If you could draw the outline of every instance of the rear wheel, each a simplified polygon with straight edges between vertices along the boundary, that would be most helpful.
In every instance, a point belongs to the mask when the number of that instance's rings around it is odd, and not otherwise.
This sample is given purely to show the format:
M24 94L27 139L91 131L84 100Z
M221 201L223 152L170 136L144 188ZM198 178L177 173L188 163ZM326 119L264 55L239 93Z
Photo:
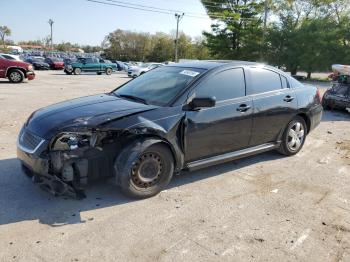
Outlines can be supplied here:
M136 153L137 149L132 148L121 153L116 162L116 169L119 182L122 191L127 195L134 198L145 198L153 196L157 194L167 186L171 179L174 171L174 162L172 154L168 148L164 145L159 143L145 148Z
M97 75L101 75L103 73L101 72L97 72Z
M307 129L305 121L302 117L298 116L296 116L287 126L287 127L284 132L282 137L282 141L280 146L281 147L277 150L282 154L289 156L297 154L302 148L304 144L307 132Z
M75 75L80 75L82 71L81 68L74 68L74 71L73 71Z
M105 72L106 72L106 75L111 75L112 73L112 69L111 68L107 68Z
M25 76L24 78L24 74L21 70L15 69L13 70L11 70L8 76L9 81L13 83L20 83L24 80Z

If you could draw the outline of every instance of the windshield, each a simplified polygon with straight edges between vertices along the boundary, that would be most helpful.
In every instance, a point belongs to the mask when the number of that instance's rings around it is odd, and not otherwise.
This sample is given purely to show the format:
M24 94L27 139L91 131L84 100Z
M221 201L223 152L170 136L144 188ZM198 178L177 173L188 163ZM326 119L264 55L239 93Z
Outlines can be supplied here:
M173 100L190 82L201 74L205 70L199 69L186 68L178 67L165 67L161 67L148 72L127 83L114 91L115 96L128 97L133 97L139 100L143 100L146 104L152 104L164 106Z

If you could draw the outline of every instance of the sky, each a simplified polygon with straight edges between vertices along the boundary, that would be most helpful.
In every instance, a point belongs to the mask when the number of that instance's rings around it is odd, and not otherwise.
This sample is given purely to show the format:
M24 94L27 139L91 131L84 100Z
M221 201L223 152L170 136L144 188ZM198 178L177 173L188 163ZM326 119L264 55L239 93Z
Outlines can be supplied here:
M12 31L12 35L8 38L14 40L15 42L23 40L35 40L42 39L50 34L50 27L47 20L51 19L54 21L53 28L53 39L54 43L66 42L77 43L83 45L100 45L106 35L114 30L119 29L150 33L161 32L169 33L176 29L176 20L174 14L168 14L148 12L92 2L85 0L0 0L0 25L7 25ZM199 0L119 0L118 3L111 0L98 0L96 1L118 4L125 3L156 7L162 9L167 9L183 11L185 15L180 23L179 30L193 37L201 36L203 30L210 31L210 26L211 22L207 15L205 19L189 17L190 14L206 14L205 10Z

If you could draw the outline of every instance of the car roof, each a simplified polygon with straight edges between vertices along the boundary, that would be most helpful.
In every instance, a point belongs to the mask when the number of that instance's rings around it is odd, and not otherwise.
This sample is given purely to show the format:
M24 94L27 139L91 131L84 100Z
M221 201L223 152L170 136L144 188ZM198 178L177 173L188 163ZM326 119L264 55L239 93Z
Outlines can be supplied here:
M207 70L226 65L239 66L257 66L262 64L260 63L246 61L232 60L202 60L198 61L194 60L192 61L186 61L178 63L170 64L167 66L184 67L190 67L194 68L207 69Z

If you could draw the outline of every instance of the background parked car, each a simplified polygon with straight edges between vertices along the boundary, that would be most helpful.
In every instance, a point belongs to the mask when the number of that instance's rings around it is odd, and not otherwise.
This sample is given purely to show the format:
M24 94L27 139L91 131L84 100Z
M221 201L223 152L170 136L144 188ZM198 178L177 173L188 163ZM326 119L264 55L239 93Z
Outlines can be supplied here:
M72 63L65 66L64 72L67 74L73 74L78 75L82 73L80 72L95 72L99 75L103 73L105 73L108 75L112 74L113 70L117 70L117 66L109 61L107 64L103 59L91 58L78 58L78 60L77 61Z
M1 56L0 57L0 78L8 78L10 82L16 83L20 83L21 82L25 79L31 80L35 78L35 75L33 71L33 67L31 64L21 61L6 59Z
M49 57L45 59L45 62L50 65L50 68L53 69L64 69L64 64L65 66L63 59L59 58L51 57Z
M339 109L343 110L347 109L350 110L350 84L344 83L335 83L332 88L326 91L323 97L322 101L322 105L324 109Z
M25 62L32 64L35 70L48 70L50 69L50 65L47 63L46 63L44 58L42 57L30 57L26 59Z
M117 68L117 71L127 71L127 67L128 68L126 64L120 61L115 60L111 60L112 62L116 64Z
M77 59L75 58L65 58L63 59L64 65L67 65L77 61Z
M23 61L21 60L19 55L7 54L0 53L0 56L6 59L19 61Z
M128 76L134 78L139 76L149 71L158 67L163 66L163 64L159 63L144 63L139 66L135 66L130 68L128 71Z

